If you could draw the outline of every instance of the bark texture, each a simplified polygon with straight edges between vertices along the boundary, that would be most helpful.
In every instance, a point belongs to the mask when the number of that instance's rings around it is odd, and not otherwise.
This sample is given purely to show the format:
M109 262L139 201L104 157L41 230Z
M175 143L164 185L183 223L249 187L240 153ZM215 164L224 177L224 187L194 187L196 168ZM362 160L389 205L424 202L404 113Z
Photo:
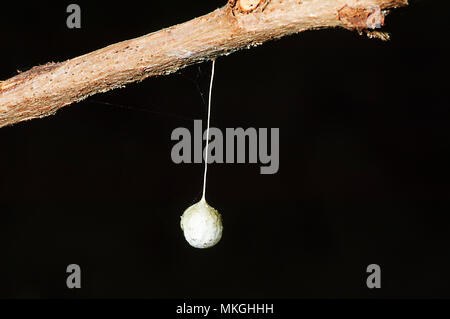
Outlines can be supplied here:
M96 51L59 63L51 63L33 68L5 81L0 81L0 127L31 119L44 117L52 114L62 107L84 99L92 95L124 86L128 83L143 80L148 77L169 74L187 66L234 52L241 49L259 45L267 41L306 30L339 27L362 32L366 30L371 37L385 38L385 34L370 31L384 25L384 18L390 9L408 5L408 0L231 0L223 7L196 19L137 38L117 43Z

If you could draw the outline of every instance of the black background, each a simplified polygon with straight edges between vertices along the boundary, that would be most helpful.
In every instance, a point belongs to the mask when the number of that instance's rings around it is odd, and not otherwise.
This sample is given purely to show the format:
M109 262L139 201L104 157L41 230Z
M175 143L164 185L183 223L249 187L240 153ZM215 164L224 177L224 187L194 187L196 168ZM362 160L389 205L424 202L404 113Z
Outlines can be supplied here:
M17 298L104 297L124 298L295 298L450 297L449 210L450 112L448 98L448 15L445 1L417 1L409 8L397 10L388 16L386 30L392 32L392 42L374 41L342 29L306 32L218 59L213 97L212 125L224 129L228 127L280 127L280 169L277 175L259 175L259 164L214 164L210 166L207 197L210 204L220 210L224 219L224 238L215 248L199 251L188 246L179 227L179 215L201 197L202 164L174 164L171 160L171 132L178 127L192 128L192 119L204 119L207 111L200 94L206 98L211 63L193 66L172 75L152 79L88 99L58 111L56 115L0 129L0 297ZM135 37L211 12L226 1L202 1L92 2L78 1L82 9L82 30L70 30L65 26L67 1L51 4L42 1L1 8L0 17L1 52L0 75L1 81L41 63L65 60L119 41ZM382 290L372 291L366 288L366 266L373 263L382 265ZM66 288L66 265L73 263L82 266L82 289L73 291Z

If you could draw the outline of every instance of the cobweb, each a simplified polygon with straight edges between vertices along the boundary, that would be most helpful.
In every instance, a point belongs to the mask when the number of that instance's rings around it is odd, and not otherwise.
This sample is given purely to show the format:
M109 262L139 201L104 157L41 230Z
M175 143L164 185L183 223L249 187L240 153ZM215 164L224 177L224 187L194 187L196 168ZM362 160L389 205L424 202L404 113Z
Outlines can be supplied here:
M186 121L192 121L200 117L203 118L207 115L207 96L209 76L209 72L206 72L202 69L210 68L206 65L198 65L186 68L174 74L173 76L182 78L184 80L190 83L194 92L199 96L199 105L201 108L201 113L197 116L187 116L173 112L163 111L158 110L165 107L159 105L151 104L150 102L146 101L139 105L126 104L122 103L117 103L113 101L108 101L100 96L93 97L88 100L89 103L108 106L108 107L126 110L134 112L142 112L168 118Z

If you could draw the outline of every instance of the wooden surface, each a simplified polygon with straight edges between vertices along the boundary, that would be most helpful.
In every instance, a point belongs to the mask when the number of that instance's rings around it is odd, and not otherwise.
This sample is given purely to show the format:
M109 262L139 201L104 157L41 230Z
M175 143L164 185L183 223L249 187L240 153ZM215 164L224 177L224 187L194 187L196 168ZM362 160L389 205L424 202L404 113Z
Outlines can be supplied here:
M264 42L306 30L336 27L342 27L360 32L375 28L384 22L384 17L390 9L408 5L408 0L230 0L225 6L199 18L134 39L121 42L70 60L35 67L10 79L0 82L0 127L35 118L49 116L62 107L84 99L92 95L121 87L129 83L143 80L148 77L169 74L187 66L220 56L229 54L241 49L259 45ZM378 35L372 32L371 37Z

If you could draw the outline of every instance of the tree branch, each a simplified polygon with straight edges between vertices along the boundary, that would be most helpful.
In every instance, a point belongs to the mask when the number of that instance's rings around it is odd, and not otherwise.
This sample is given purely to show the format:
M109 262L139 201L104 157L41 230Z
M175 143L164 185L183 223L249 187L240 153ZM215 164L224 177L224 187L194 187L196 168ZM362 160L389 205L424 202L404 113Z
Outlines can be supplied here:
M361 32L378 27L384 23L384 18L389 9L408 5L408 0L230 0L225 6L199 18L134 39L120 42L82 56L59 63L49 63L32 69L0 83L0 127L31 119L44 117L52 114L62 107L81 100L100 92L105 92L148 77L173 73L184 67L223 55L229 54L243 48L249 48L270 40L306 30L334 27L342 27ZM370 32L371 38L378 33Z

